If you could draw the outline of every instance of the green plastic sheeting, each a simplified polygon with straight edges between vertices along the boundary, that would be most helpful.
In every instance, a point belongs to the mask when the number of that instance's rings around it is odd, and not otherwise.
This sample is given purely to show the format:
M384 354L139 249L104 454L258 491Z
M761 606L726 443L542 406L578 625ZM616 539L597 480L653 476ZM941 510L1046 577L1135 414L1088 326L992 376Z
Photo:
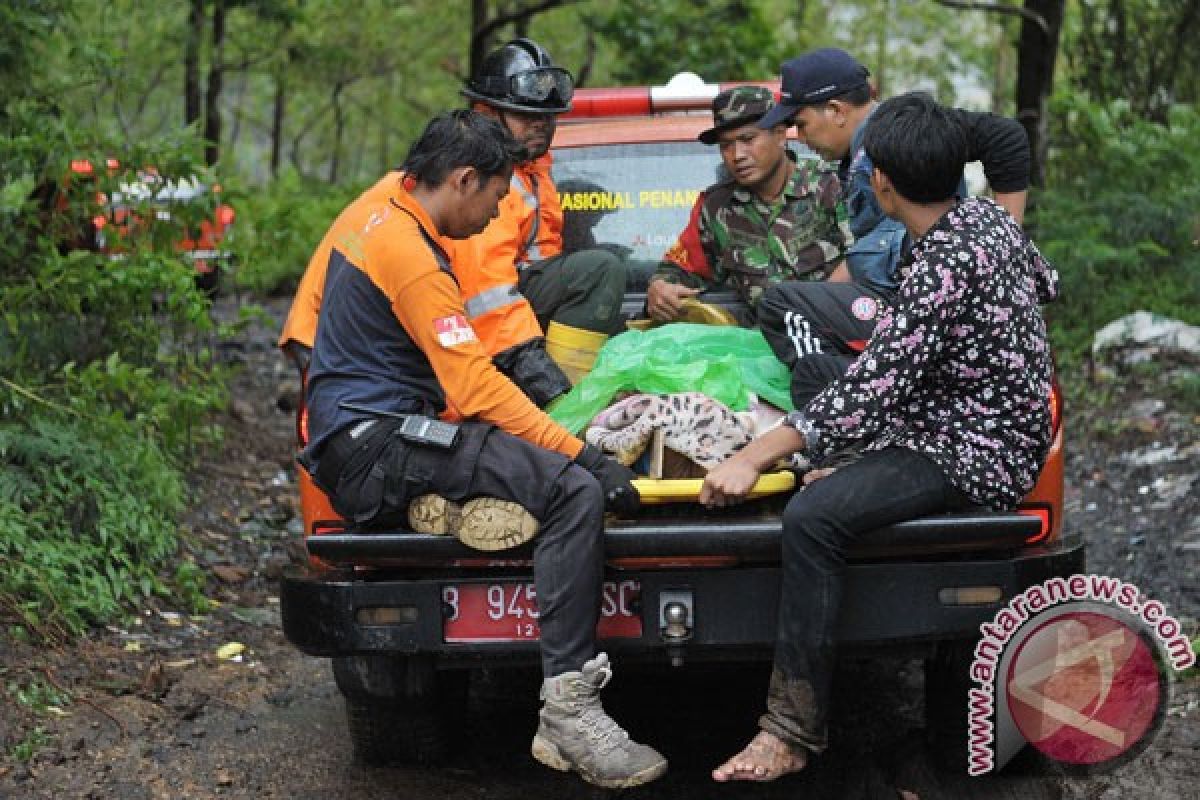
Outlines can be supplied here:
M760 332L737 327L673 323L644 331L630 330L609 340L601 350L591 372L553 406L550 416L574 433L579 434L597 413L612 403L617 392L660 394L698 391L735 410L746 410L751 393L784 410L794 410L790 395L790 377L784 365L776 358Z

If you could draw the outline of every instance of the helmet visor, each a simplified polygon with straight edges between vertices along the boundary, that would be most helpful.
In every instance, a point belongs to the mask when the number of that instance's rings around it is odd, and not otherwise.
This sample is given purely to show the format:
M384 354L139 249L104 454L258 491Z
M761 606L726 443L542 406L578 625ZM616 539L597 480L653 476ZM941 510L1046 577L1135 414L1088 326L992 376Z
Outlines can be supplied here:
M564 106L570 103L574 89L573 78L567 70L557 67L542 67L516 73L509 77L509 91L512 98L520 102L535 103L544 103L552 98Z

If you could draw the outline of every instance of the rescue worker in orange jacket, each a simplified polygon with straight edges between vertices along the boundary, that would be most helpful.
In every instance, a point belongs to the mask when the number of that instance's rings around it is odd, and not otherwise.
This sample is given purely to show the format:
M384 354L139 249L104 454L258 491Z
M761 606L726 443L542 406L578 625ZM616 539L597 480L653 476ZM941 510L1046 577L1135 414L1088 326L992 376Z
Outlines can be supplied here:
M603 592L603 510L631 511L639 502L628 471L554 422L497 370L465 318L465 308L446 253L451 241L479 232L494 216L522 149L502 126L473 111L461 110L437 116L413 146L404 165L405 178L368 203L355 202L332 226L320 316L307 382L310 441L299 459L343 516L366 528L409 523L417 532L451 534L479 550L500 550L533 540L533 567L539 614L543 704L531 751L536 759L558 770L572 769L597 786L620 788L648 782L665 773L667 761L652 748L636 743L603 711L598 695L613 671L605 654L597 653L595 634ZM466 419L456 427L435 419L450 404Z
M624 330L620 312L628 271L615 254L601 248L563 254L563 213L552 177L549 149L556 129L556 116L569 110L574 88L571 73L555 65L544 49L532 40L519 37L488 55L462 92L475 110L499 120L528 151L529 160L515 167L511 191L501 202L499 216L481 233L457 248L453 267L460 284L471 324L498 365L542 407L571 387L560 378L563 372L573 383L590 368L598 350L608 336ZM562 373L545 357L548 352Z

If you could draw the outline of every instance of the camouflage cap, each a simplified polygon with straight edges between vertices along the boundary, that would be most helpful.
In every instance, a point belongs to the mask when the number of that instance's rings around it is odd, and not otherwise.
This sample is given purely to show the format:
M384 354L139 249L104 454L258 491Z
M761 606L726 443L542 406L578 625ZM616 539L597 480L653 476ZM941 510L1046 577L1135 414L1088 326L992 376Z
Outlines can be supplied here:
M698 140L709 145L717 143L717 135L725 130L756 122L775 106L773 90L758 86L739 86L722 92L715 97L712 103L714 127L699 133Z

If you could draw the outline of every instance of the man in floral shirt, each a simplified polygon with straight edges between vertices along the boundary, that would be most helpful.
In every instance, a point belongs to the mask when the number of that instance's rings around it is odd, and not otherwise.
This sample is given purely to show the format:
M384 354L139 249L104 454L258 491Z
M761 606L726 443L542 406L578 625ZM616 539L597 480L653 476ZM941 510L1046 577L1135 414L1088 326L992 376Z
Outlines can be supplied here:
M865 451L859 460L809 484L791 499L784 514L781 606L774 663L761 730L746 749L713 771L715 780L768 780L802 769L810 756L825 749L830 681L834 663L834 628L839 611L845 549L864 532L907 519L971 507L1012 508L1034 485L1050 443L1051 360L1039 304L1055 297L1057 275L1009 214L989 199L956 199L955 191L968 151L965 131L950 113L923 94L907 94L883 103L869 121L863 144L874 165L872 187L884 213L902 222L915 243L899 266L897 295L862 353L846 372L775 430L754 441L707 476L699 500L720 507L743 498L763 471L788 454L801 449L817 464L852 445Z

